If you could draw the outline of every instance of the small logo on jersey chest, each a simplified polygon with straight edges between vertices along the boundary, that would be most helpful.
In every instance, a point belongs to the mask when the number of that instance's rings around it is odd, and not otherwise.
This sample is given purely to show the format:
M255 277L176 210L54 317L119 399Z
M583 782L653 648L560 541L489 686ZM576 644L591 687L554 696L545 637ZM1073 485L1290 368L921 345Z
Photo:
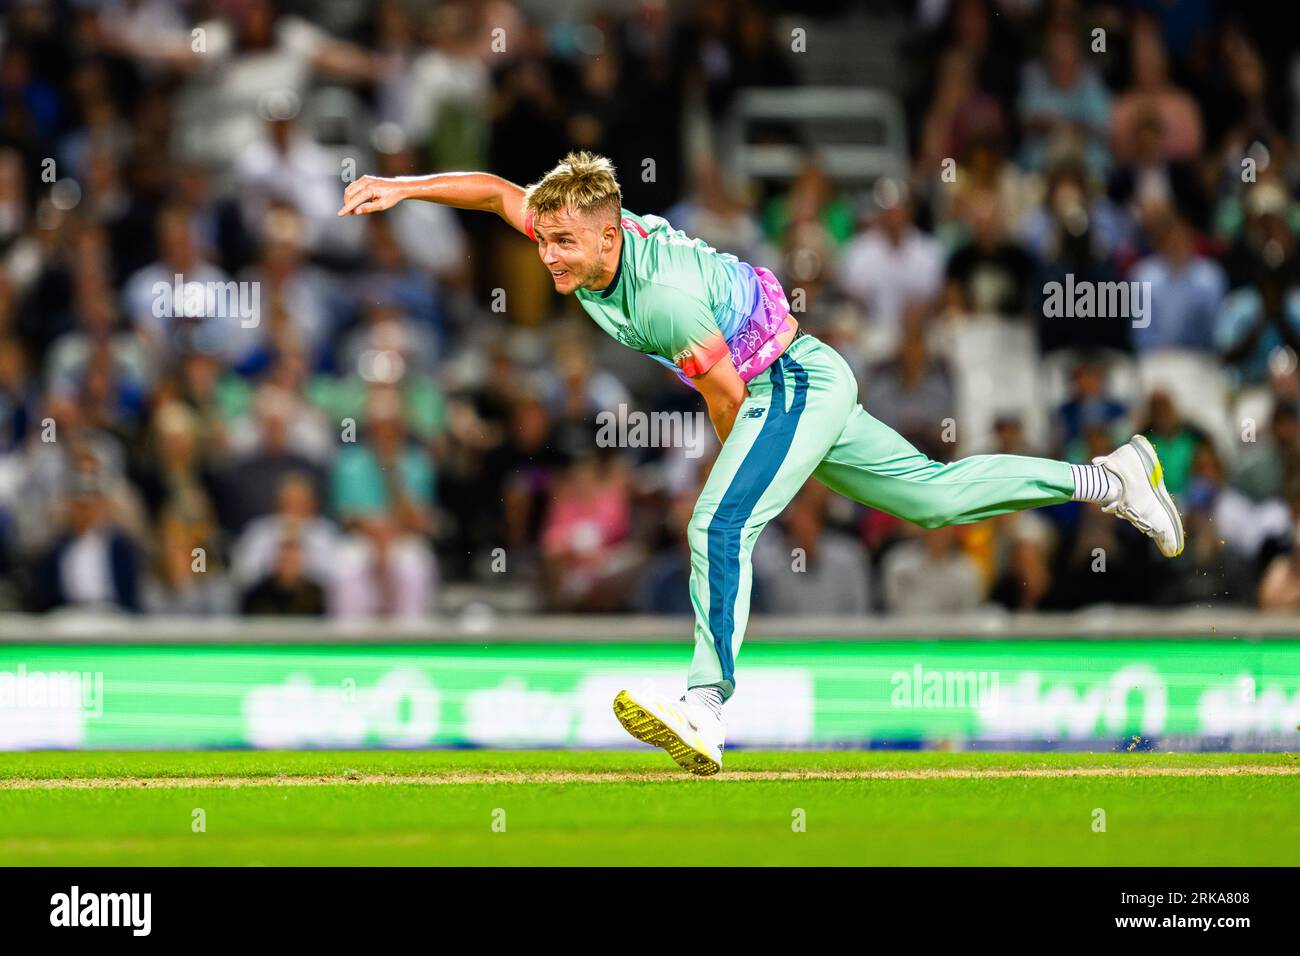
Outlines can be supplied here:
M747 410L741 417L748 419L757 419L762 418L766 410L764 407L756 406Z

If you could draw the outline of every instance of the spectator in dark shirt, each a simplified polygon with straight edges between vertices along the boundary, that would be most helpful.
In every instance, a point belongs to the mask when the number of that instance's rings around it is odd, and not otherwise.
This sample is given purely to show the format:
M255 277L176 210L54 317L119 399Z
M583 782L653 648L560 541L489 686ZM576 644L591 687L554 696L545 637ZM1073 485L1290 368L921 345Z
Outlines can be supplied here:
M1025 314L1033 263L1027 252L1017 243L1006 238L997 197L992 192L970 197L967 205L970 240L951 255L947 267L947 292L949 304L964 313L991 314L1007 317L1018 317Z
M1082 461L1084 432L1088 426L1097 426L1113 431L1127 410L1125 404L1105 393L1105 369L1099 361L1084 357L1072 370L1070 395L1057 411L1058 442L1068 461Z
M139 556L135 545L108 515L101 477L90 471L78 471L72 475L66 499L67 529L55 541L39 564L35 579L37 590L34 603L37 610L47 611L65 607L139 611Z
M218 511L222 527L233 534L240 532L250 520L275 511L278 489L283 479L296 472L306 472L316 485L318 500L324 500L324 475L316 464L290 447L290 431L294 406L293 398L276 389L268 389L259 398L260 442L254 451L231 462L216 479Z
M1161 202L1174 208L1199 230L1208 227L1208 205L1195 168L1191 162L1171 159L1166 155L1162 122L1158 112L1152 111L1139 116L1136 128L1136 139L1131 160L1112 171L1109 186L1110 197L1117 205L1128 208L1135 218L1140 207L1152 201Z
M296 530L288 529L283 535L273 571L253 586L243 597L242 612L246 615L290 615L323 616L325 609L324 592L320 585L304 575L304 555Z

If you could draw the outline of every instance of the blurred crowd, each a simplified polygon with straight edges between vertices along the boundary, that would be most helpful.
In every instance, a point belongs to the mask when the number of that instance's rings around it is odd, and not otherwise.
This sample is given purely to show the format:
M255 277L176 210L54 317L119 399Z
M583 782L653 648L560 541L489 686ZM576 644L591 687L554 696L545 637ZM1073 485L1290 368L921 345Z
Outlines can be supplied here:
M805 327L835 346L855 369L866 408L938 460L991 451L1089 461L1141 430L1156 446L1188 529L1185 555L1166 563L1143 536L1091 505L1070 504L927 532L808 484L757 544L754 610L773 613L959 612L991 602L1015 609L1073 609L1098 602L1300 609L1300 351L1299 57L1266 4L1255 12L1222 2L897 2L872 6L906 38L895 53L911 148L897 173L866 186L835 181L797 123L763 130L765 139L807 148L795 178L749 179L728 168L724 132L741 89L798 85L803 51L791 48L790 25L813 16L828 29L856 14L856 3L590 3L579 21L524 2L14 0L0 16L0 611L72 608L169 615L300 614L355 620L424 617L458 590L536 610L689 613L686 521L715 449L600 447L597 417L624 409L699 416L702 403L667 370L607 338L552 286L531 245L494 218L411 201L377 217L336 218L345 183L356 177L482 168L527 184L574 146L606 153L618 166L629 210L663 215L687 233L778 273ZM1122 315L1060 313L1051 290L1136 283Z

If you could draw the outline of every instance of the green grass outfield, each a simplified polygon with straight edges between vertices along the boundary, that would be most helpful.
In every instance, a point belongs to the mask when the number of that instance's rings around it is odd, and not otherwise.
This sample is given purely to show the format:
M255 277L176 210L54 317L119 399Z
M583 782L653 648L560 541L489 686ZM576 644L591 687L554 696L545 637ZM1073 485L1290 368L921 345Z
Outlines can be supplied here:
M0 863L15 865L429 865L712 864L801 865L1295 865L1300 859L1300 759L1290 754L989 754L901 752L731 753L720 777L696 779L681 773L661 751L636 752L347 752L49 753L0 754ZM194 832L195 810L203 810L206 832ZM1105 832L1094 832L1097 809L1105 812Z

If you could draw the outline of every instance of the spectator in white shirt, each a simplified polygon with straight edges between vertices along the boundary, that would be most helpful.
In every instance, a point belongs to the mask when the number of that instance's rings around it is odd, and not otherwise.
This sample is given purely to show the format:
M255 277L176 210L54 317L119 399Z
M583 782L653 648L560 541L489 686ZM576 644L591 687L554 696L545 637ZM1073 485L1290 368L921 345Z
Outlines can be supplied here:
M237 316L219 317L222 290L230 280L226 273L205 259L195 236L190 211L175 205L163 208L156 220L159 259L134 273L127 281L123 293L123 308L132 326L142 334L160 363L177 356L186 342L235 361L243 344L234 332L240 321Z
M359 522L358 531L346 536L334 555L331 582L327 590L328 615L336 620L420 619L432 612L439 577L434 553L422 537L406 532L390 514L376 513Z
M973 559L959 549L955 528L950 526L916 533L917 537L894 546L884 560L883 571L886 607L892 613L952 613L974 609L985 599L985 586L979 567Z
M342 228L339 224L346 222L337 216L341 169L332 155L302 131L291 116L284 118L270 118L265 124L262 136L240 154L234 165L234 174L244 226L251 235L264 235L266 218L276 203L284 203L294 207L303 218L305 247L316 252L326 251L357 252L362 235L359 230Z
M868 322L882 331L886 343L895 344L908 306L932 302L941 292L944 274L944 256L940 243L914 225L910 203L905 197L898 197L882 210L871 227L854 238L845 249L839 268L838 283L842 290L866 309ZM898 187L876 189L877 194L893 199Z
M315 487L309 475L291 473L283 478L278 489L276 512L251 520L232 548L232 575L239 588L248 588L274 570L282 538L287 530L296 530L307 576L319 582L328 582L332 576L339 542L339 529L333 521L320 515Z

